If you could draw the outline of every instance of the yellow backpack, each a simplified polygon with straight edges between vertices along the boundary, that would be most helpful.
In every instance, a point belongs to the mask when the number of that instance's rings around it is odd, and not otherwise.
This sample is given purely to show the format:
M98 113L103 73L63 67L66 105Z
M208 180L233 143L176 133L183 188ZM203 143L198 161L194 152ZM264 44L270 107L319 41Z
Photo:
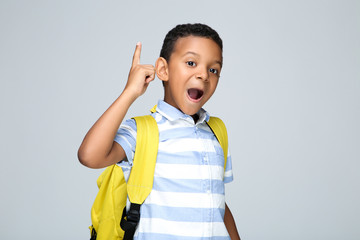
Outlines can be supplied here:
M90 226L91 240L125 240L132 239L140 218L140 207L152 190L154 173L159 141L159 134L157 124L155 120L152 116L148 115L147 116L135 117L137 128L136 149L130 176L126 184L122 168L115 164L107 167L97 180L99 191L92 206L91 213L92 226ZM228 143L227 131L224 124L221 119L215 117L211 117L208 123L219 142L224 152L224 172L226 166ZM126 211L126 206L127 196L131 203L130 210Z

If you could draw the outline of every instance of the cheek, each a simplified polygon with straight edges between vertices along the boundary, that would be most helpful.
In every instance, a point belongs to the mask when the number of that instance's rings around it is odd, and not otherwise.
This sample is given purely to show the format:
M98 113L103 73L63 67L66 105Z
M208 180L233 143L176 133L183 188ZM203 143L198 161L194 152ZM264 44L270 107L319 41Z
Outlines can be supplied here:
M211 88L214 92L217 87L218 83L218 79L214 79L211 83L210 89Z
M217 86L217 82L212 83L209 87L209 91L210 89L209 94L209 98L215 93Z

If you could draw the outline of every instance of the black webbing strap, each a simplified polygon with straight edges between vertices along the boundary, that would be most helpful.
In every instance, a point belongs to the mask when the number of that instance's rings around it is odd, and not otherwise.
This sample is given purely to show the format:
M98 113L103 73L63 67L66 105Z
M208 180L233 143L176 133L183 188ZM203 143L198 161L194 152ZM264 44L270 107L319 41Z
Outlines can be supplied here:
M90 240L96 240L97 236L97 234L95 228L92 226L91 236Z
M131 203L130 208L128 212L126 210L126 205L123 211L122 217L121 219L120 226L125 232L123 240L133 240L133 237L140 219L140 208L141 204L139 204Z

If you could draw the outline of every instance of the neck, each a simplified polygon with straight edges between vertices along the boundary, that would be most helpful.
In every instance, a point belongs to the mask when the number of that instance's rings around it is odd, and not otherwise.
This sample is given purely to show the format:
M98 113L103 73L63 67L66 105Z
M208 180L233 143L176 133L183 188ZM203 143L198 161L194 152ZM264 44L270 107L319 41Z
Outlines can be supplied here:
M198 123L196 122L200 119L199 118L198 114L194 114L193 116L192 114L192 117L194 121L194 123Z

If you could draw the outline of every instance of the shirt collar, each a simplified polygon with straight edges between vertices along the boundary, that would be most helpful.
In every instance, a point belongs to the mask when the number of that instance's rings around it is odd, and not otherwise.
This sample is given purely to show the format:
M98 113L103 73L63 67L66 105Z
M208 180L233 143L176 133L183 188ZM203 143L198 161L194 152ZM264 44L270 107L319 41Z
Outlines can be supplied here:
M185 114L176 108L174 107L162 100L159 100L156 109L157 112L166 118L170 121L175 121L180 119L184 119L193 123L194 123L193 118L189 115ZM199 119L196 124L199 124L209 120L210 117L208 113L202 107L197 113L199 117Z

